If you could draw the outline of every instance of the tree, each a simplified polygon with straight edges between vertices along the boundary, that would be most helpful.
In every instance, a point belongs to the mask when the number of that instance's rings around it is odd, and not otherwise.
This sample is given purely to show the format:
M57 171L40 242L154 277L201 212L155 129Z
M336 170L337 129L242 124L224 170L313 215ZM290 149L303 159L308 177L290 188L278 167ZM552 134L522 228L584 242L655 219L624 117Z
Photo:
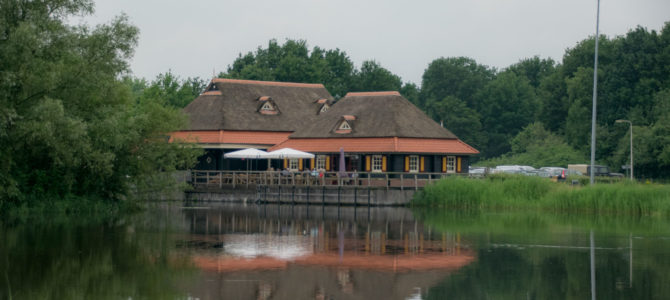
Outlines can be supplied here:
M482 125L480 121L480 115L474 110L466 106L465 102L453 96L448 96L440 101L431 101L426 110L429 116L441 123L448 129L465 142L474 147L480 149L486 145L487 137L482 130Z
M0 43L0 114L0 202L40 199L44 197L91 196L103 199L119 199L128 195L131 188L149 187L158 182L164 172L187 166L195 161L196 151L167 141L166 134L183 126L186 120L177 110L165 107L155 102L132 102L132 90L118 78L128 72L128 61L137 42L137 28L129 25L125 16L118 17L108 24L91 29L84 26L69 26L64 21L69 15L91 13L93 2L85 0L49 0L33 2L5 0L2 4Z
M141 98L145 100L148 99L153 99L159 103L177 108L182 108L189 104L194 99L200 95L204 90L207 84L207 82L198 77L182 80L170 71L159 74L153 82L147 86L145 81L145 88L137 87L134 88L141 88L141 93L135 95L137 99Z
M351 91L400 91L402 84L400 77L392 73L388 70L384 68L376 61L364 61L359 71L354 74L352 88L351 86Z
M479 105L478 111L481 113L483 129L489 134L489 139L483 155L485 157L493 157L498 156L510 150L509 140L528 124L535 121L537 113L539 112L539 103L534 90L527 80L511 72L505 72L498 75L494 80L490 82L477 94Z
M465 102L468 107L475 109L480 108L476 102L475 94L494 78L495 70L489 68L485 66L478 64L472 59L464 57L455 57L451 58L440 58L432 61L422 76L422 86L420 106L422 108L427 107L427 101L434 100L441 100L448 96L453 96Z
M538 56L526 59L523 59L507 68L506 71L515 73L517 76L526 77L533 88L539 88L542 81L547 77L555 73L556 69L554 60L550 58L542 59Z
M337 98L344 96L347 92L352 90L353 77L355 73L354 65L346 53L338 49L326 50L316 47L309 51L305 40L287 40L282 46L274 39L268 42L267 48L260 47L254 52L249 52L244 55L240 54L238 58L229 66L226 73L221 73L218 77L241 79L294 82L317 83L323 83L328 90Z
M571 147L559 136L545 129L542 123L533 123L527 126L510 141L511 151L499 157L477 163L482 165L491 166L510 164L529 165L536 167L551 166L558 166L567 167L568 164L581 162L585 161L585 156L575 149Z

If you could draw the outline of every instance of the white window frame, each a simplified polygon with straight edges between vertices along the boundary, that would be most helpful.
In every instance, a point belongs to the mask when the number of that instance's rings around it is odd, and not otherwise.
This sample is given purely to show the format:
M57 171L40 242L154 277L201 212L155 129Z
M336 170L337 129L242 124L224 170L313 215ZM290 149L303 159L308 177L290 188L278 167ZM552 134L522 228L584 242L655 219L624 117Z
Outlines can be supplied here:
M383 168L382 163L383 165L383 160L382 155L372 155L371 160L371 171L374 172L382 172Z
M350 130L352 129L348 122L347 121L343 121L340 125L338 129L341 130Z
M322 169L324 169L325 171L326 163L326 156L324 155L317 155L315 163L316 167L317 170Z
M320 112L320 113L324 113L328 111L330 107L329 106L328 104L325 104L321 107Z
M409 158L409 172L412 173L418 173L420 169L420 161L419 156L415 155L410 155Z
M272 104L268 102L266 102L262 105L261 110L262 111L274 111L274 108Z
M299 160L301 159L289 159L288 165L290 170L299 170Z
M446 166L447 168L447 173L455 173L456 171L456 157L454 156L447 156L447 162Z

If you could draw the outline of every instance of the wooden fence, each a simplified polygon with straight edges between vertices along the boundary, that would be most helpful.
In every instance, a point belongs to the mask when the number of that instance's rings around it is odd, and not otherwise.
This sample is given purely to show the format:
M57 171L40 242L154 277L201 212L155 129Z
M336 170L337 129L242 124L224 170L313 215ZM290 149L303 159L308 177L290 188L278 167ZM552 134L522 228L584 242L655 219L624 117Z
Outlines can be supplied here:
M418 189L447 176L470 176L466 174L424 173L389 172L323 172L319 173L303 172L259 171L233 171L211 170L193 170L191 176L191 183L196 188L229 188L267 186L308 186L368 187L392 189Z

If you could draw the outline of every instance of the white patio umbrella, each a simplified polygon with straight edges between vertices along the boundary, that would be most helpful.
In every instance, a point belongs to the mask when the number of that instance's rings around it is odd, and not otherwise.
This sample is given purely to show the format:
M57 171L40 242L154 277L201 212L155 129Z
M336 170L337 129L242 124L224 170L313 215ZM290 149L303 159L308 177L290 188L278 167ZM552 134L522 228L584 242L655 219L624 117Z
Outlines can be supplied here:
M283 148L281 149L270 152L263 156L263 158L278 159L282 159L286 158L293 159L310 159L316 156L313 154L297 150L290 148Z
M267 152L252 148L247 148L249 149L244 149L224 154L224 158L229 158L250 159L257 159L266 158L263 156L269 153Z
M224 154L224 158L250 159L262 159L267 153L267 152L260 150L252 148L247 148L249 149L244 149L236 151L231 152ZM247 173L249 170L249 161L247 161Z

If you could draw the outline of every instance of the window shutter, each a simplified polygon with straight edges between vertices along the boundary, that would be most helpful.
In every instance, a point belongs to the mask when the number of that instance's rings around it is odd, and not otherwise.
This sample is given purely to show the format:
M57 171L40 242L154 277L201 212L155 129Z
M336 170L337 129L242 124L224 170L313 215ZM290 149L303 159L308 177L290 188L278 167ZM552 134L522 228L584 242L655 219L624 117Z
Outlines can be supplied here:
M371 158L368 154L366 157L365 155L365 170L366 172L370 172L371 168Z
M382 156L382 172L386 172L387 170L387 166L386 168L387 162L387 158L386 156Z
M284 169L288 168L288 159L285 158L283 161L283 167Z
M424 172L425 170L425 158L426 157L422 156L420 158L420 172Z
M461 173L461 157L458 157L457 160L457 173Z
M447 168L447 159L446 157L442 157L442 172L446 172Z
M299 161L299 165L298 168L301 172L303 169L303 159L299 159L298 163Z
M409 167L410 159L409 155L406 155L405 157L404 166L404 170L405 172L409 172Z
M330 171L330 156L327 156L325 162L325 167L326 171Z
M311 158L313 159L310 159L310 169L314 169L315 167L315 158Z

